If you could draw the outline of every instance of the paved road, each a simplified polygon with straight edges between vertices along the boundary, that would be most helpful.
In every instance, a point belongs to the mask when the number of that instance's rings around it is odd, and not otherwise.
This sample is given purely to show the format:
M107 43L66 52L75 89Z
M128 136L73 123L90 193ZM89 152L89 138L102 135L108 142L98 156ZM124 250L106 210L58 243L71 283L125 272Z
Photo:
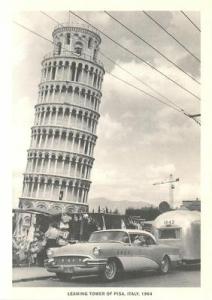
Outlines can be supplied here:
M59 280L53 276L52 278L40 280L36 280L24 282L14 283L13 286L16 287L200 287L200 272L199 268L195 267L188 267L190 268L174 270L167 275L159 275L158 273L148 272L136 274L128 274L124 276L122 280L116 282L110 283L102 283L99 278L95 276L91 276L74 278L68 282L64 282Z

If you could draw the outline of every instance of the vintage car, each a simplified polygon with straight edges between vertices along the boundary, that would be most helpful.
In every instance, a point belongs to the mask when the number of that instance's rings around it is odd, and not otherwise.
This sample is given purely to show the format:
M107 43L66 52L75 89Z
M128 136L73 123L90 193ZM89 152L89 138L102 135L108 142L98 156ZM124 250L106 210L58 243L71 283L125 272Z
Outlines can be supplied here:
M84 243L69 244L63 247L51 249L51 247L47 252L48 258L45 262L45 266L49 272L53 272L56 273L57 277L62 280L71 279L72 276L92 274L100 275L105 281L112 281L118 278L121 273L131 271L157 270L164 274L168 273L171 267L180 263L181 259L178 249L167 245L159 245L152 234L143 230L125 229L112 229L110 230L95 231L91 235L88 242Z

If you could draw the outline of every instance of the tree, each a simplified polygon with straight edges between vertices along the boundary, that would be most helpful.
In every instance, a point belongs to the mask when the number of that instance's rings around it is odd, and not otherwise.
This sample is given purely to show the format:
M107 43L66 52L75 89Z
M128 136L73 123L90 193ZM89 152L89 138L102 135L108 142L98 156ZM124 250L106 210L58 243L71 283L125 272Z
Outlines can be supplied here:
M151 206L149 207L144 207L137 209L130 207L126 209L125 214L128 216L139 216L141 218L146 220L147 221L151 221L155 219L160 213L159 209L156 207Z
M102 212L101 211L101 209L99 205L98 207L98 213Z

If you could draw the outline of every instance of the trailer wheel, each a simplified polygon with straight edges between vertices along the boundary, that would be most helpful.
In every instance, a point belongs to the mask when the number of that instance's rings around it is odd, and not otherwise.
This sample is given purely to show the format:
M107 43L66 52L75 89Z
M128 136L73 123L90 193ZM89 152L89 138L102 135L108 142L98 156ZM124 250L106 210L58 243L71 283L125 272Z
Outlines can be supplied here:
M169 272L171 268L170 260L168 256L166 256L168 255L164 256L161 262L160 266L160 270L159 270L161 274L165 274L169 273Z

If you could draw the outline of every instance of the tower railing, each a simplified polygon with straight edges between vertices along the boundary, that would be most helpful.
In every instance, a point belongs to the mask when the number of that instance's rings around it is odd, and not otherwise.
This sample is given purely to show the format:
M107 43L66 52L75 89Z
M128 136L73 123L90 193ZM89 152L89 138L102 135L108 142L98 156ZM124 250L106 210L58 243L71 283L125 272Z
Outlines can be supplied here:
M53 51L52 51L48 53L43 57L43 61L50 58L60 58L65 57L69 58L71 57L76 58L80 58L91 61L103 67L103 63L99 60L96 59L92 56L85 53L83 53L80 55L72 51L67 50L66 52L65 50L61 52L61 54L56 53Z
M67 22L65 23L61 23L57 25L54 27L54 31L61 28L66 27L72 27L72 28L74 27L81 28L89 30L93 32L99 36L100 36L100 34L97 29L91 26L92 25L85 24L74 22L67 23Z

